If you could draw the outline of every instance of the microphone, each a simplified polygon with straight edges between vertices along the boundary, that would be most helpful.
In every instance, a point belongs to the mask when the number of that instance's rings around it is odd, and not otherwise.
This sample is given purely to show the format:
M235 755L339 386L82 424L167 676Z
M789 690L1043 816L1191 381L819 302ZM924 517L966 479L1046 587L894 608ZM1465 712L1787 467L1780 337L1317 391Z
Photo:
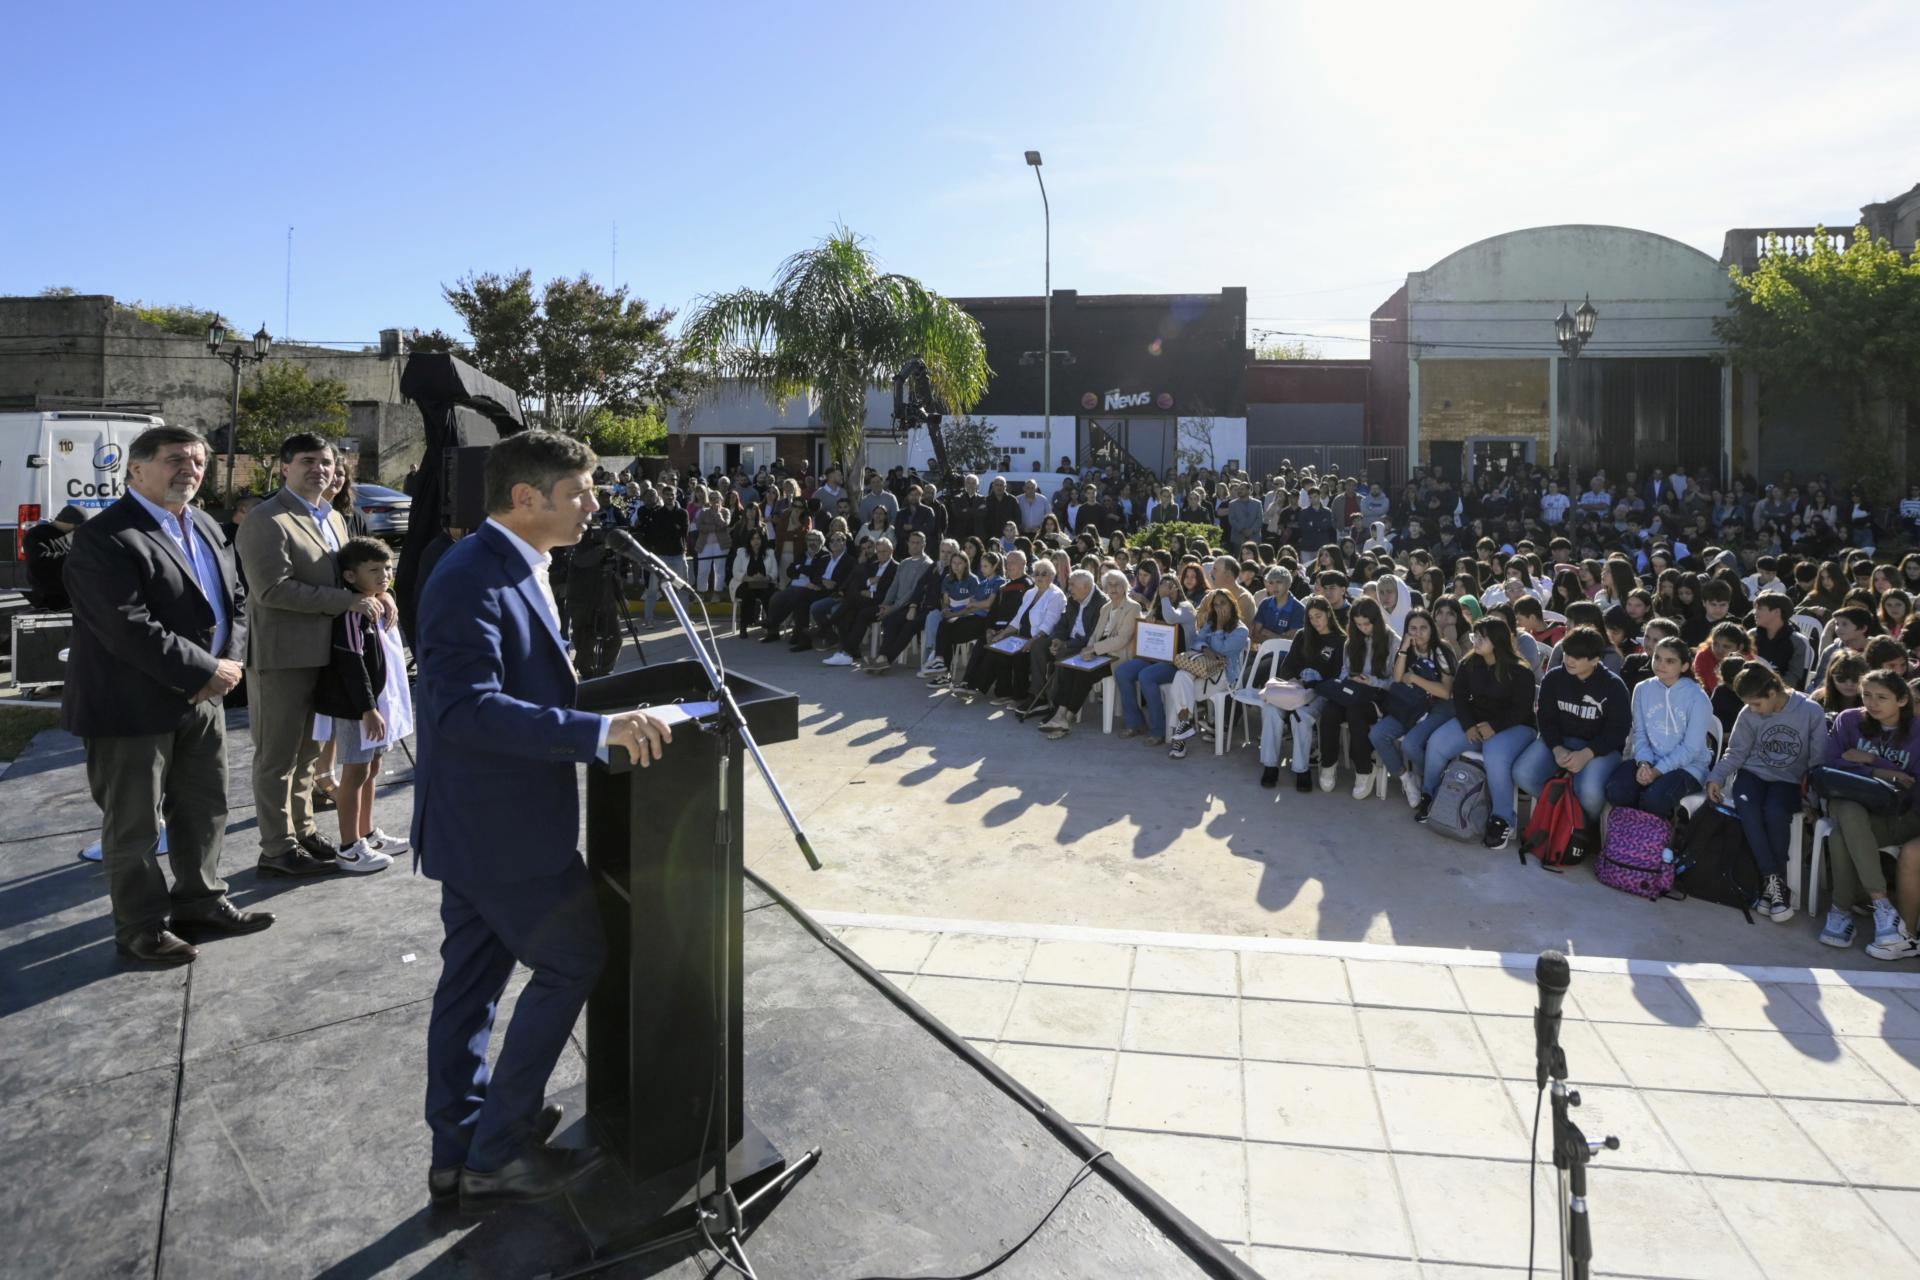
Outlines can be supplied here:
M675 586L683 590L692 591L692 586L671 570L659 556L647 549L625 530L617 527L610 527L605 530L605 540L608 547L622 558L658 573Z
M1550 949L1541 953L1537 961L1535 974L1539 992L1539 1003L1534 1015L1536 1042L1536 1089L1544 1089L1549 1078L1553 1052L1557 1048L1562 1017L1562 1004L1570 983L1570 970L1566 956L1559 950Z

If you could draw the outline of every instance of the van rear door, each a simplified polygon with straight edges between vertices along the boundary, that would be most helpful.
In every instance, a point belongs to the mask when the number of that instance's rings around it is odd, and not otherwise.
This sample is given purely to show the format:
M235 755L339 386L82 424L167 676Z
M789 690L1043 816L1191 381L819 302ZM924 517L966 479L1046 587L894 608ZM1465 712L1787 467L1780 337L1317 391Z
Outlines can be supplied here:
M45 490L49 505L42 518L50 518L69 503L93 513L111 505L125 494L127 444L148 422L72 417L55 414L47 419L45 450L48 480Z

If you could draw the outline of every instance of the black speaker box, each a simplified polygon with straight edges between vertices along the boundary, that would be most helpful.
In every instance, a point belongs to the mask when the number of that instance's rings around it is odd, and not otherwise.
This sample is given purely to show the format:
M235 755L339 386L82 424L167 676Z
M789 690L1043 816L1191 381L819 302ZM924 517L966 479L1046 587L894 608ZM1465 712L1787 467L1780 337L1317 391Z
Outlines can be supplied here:
M484 469L491 445L448 447L444 453L445 466L442 493L447 526L470 531L478 527L486 516Z

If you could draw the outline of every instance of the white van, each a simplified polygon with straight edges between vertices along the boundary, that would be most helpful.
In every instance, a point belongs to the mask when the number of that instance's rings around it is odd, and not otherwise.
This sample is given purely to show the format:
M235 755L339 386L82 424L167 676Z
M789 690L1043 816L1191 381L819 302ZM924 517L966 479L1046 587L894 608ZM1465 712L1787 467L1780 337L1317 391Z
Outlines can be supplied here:
M125 408L73 408L0 410L0 549L6 553L0 581L17 586L25 580L21 534L71 504L93 513L113 504L125 493L128 448L135 437L148 428L164 424L162 417Z

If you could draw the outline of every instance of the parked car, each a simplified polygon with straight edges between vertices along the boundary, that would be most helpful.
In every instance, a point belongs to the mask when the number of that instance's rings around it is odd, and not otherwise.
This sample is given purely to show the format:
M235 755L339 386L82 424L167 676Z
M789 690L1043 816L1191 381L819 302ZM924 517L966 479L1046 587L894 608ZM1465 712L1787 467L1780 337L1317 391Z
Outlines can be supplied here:
M372 536L394 544L404 540L409 527L411 500L410 496L398 490L368 483L354 485L354 502L365 521L368 533Z

